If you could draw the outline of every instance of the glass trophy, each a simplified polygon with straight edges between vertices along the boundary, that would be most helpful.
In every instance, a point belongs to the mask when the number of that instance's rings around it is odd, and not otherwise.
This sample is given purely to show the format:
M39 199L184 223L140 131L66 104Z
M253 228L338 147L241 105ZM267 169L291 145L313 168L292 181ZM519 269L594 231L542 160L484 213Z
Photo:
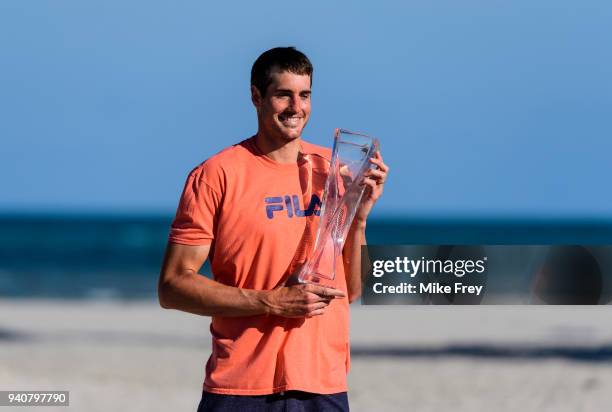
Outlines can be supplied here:
M325 185L319 221L314 246L298 274L299 283L321 283L335 278L336 266L342 259L341 255L345 240L356 212L360 204L365 188L362 184L365 172L372 166L369 160L378 149L379 144L377 139L360 133L355 133L336 128L331 162Z

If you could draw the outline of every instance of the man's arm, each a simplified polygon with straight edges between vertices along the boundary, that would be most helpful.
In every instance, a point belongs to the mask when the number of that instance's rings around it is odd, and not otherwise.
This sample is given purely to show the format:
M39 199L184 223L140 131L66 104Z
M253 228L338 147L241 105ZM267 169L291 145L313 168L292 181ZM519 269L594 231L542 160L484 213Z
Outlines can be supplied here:
M159 302L163 308L174 309L207 316L224 316L229 317L268 314L289 317L310 317L323 314L331 299L344 297L344 293L336 289L307 284L303 284L266 291L253 290L227 286L198 274L199 269L208 257L211 245L199 246L192 246L168 243L160 275L158 287Z
M366 240L365 231L366 225L365 221L361 222L355 221L351 226L346 239L343 251L343 261L345 274L347 283L348 297L350 304L361 296L361 246L366 244Z
M372 208L383 192L385 182L388 176L389 168L383 161L382 156L378 150L369 161L377 168L370 169L366 172L363 183L366 187L359 207L347 236L343 250L343 261L348 291L349 301L352 302L361 296L361 246L366 244L365 230L367 219Z

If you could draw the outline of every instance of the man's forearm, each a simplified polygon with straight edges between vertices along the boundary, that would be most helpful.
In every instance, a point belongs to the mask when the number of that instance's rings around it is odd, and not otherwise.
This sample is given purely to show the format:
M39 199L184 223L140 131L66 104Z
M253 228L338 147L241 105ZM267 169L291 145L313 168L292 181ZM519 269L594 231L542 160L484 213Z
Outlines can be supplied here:
M188 272L174 277L170 280L160 283L159 288L160 304L165 308L170 308L206 316L225 316L230 317L259 315L269 313L269 308L266 303L265 296L265 291L261 291L227 286L193 272Z
M310 317L322 315L332 299L343 298L347 295L340 290L313 284L302 284L278 287L270 290L260 290L246 289L225 285L200 275L197 272L207 258L210 249L210 245L191 246L168 242L161 270L158 286L159 303L162 307L207 316L218 316L229 317L250 316L266 314L287 317Z
M351 302L357 299L361 296L361 246L366 244L365 230L366 224L363 222L354 221L347 235L343 251L343 261L347 285L349 301Z

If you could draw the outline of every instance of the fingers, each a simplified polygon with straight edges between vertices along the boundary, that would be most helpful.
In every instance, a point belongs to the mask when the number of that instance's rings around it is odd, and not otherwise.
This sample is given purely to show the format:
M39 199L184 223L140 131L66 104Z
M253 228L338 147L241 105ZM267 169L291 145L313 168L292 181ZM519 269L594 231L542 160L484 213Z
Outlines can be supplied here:
M374 188L376 187L377 183L376 181L370 178L366 177L364 177L363 182L364 185L369 186L373 189Z
M372 164L376 165L379 169L386 173L390 172L389 171L389 167L385 164L379 151L377 151L372 158L369 159Z
M308 301L313 302L308 304L303 308L303 312L299 315L297 317L303 316L308 318L325 314L325 310L330 303L330 299L321 298L317 295L308 292L313 298L309 296ZM312 300L314 299L322 299L320 300Z
M284 299L281 303L282 308L280 315L287 317L308 317L319 316L325 313L326 307L330 305L332 300L339 298L343 298L347 295L343 291L332 287L326 287L307 283L291 286L285 286L283 289L285 293Z
M376 189L377 184L382 188L388 176L389 168L383 161L382 156L378 150L371 159L369 159L371 163L378 167L375 169L369 169L366 173L366 177L364 180L364 184L369 185L372 189Z
M331 287L327 287L310 284L307 284L305 288L307 291L315 294L321 297L330 299L335 298L343 298L347 296L343 291Z
M325 309L324 308L322 309L315 310L313 311L308 313L305 317L307 318L311 318L317 316L323 315L325 313Z
M384 182L387 176L387 173L381 170L371 169L366 172L367 177L373 178L380 184L384 184Z
M376 183L378 182L374 180L369 178L364 178L363 182L362 184L366 186L366 191L367 189L366 195L367 193L366 198L370 198L374 200L377 200L380 195L380 193L382 190L382 184ZM378 191L375 189L379 189Z
M307 306L307 311L308 313L319 310L325 309L329 304L329 302L315 302L317 303L313 303Z

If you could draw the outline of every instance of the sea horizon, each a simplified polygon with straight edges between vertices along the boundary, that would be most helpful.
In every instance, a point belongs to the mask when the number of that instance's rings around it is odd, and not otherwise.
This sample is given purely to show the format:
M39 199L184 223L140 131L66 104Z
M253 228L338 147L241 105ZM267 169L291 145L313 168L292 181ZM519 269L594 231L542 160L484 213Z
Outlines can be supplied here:
M173 214L105 213L0 213L0 298L101 299L156 299L157 280ZM612 219L576 218L523 218L508 216L489 217L459 216L436 217L432 216L403 216L378 214L369 219L367 230L367 241L372 245L612 245ZM200 272L209 275L210 271L206 263Z

